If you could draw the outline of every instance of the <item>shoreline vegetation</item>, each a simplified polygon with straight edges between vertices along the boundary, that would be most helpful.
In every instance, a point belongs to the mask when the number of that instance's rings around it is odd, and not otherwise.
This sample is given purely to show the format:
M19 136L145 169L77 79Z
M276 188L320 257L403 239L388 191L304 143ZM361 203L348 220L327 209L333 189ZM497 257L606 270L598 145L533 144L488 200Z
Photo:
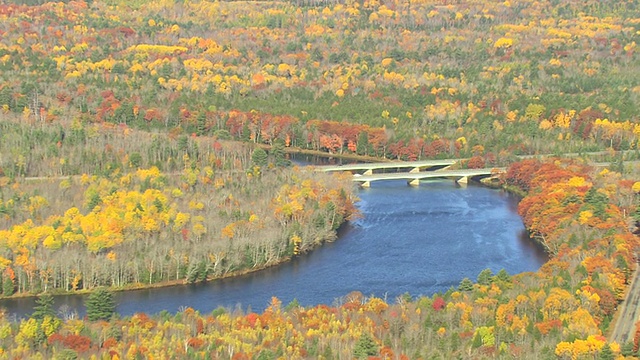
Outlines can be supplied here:
M256 150L252 151L244 144L207 138L183 137L176 139L160 134L151 135L126 129L115 134L112 130L90 147L85 144L88 138L67 136L63 147L72 156L86 156L93 149L121 147L119 151L105 151L100 156L102 175L80 174L77 168L69 171L75 176L56 176L52 181L20 182L19 178L9 187L3 187L3 228L0 232L5 247L2 255L4 295L8 295L65 289L71 292L105 286L116 288L143 287L129 284L190 283L252 271L272 265L307 251L321 243L335 239L335 232L345 219L355 215L353 185L349 178L318 173L288 164L282 149L272 148L269 154ZM11 132L26 131L25 125L4 122L2 126L5 134L15 139ZM60 130L45 126L37 136L47 137ZM36 157L43 148L36 145L32 152ZM32 161L33 166L40 169L40 162ZM7 151L13 144L4 142Z
M3 197L13 200L2 204L6 214L12 213L16 221L5 222L5 226L11 224L18 225L21 218L28 219L32 214L42 221L51 215L56 216L51 204L60 206L62 199L48 199L42 196L28 197L28 193L38 194L47 191L53 194L62 189L60 195L77 194L84 185L85 191L83 198L76 197L64 206L75 209L81 208L83 202L86 210L93 209L101 203L101 193L114 191L109 189L97 190L96 185L108 188L108 184L98 184L106 180L130 184L132 180L144 184L145 189L169 185L168 181L177 182L172 192L181 193L186 189L195 189L196 185L213 185L216 190L224 187L226 171L239 161L250 162L242 166L243 170L231 170L237 174L246 175L249 179L261 177L263 172L290 171L286 168L278 170L275 164L285 161L283 153L301 154L329 158L338 158L366 162L391 160L353 154L330 154L312 149L280 148L276 146L261 146L255 147L269 150L270 156L258 166L250 154L251 144L223 141L206 137L196 138L191 137L174 139L161 134L151 134L126 128L122 129L107 128L102 130L105 137L103 146L99 139L95 147L122 146L121 154L125 154L122 165L110 157L119 156L113 151L109 151L106 158L103 154L101 161L114 169L112 174L105 173L100 177L77 174L78 169L60 170L60 174L73 173L66 176L60 175L50 178L43 176L39 184L22 183L20 178L14 179L14 192L3 192ZM281 264L302 253L307 252L327 241L333 241L336 236L336 230L332 230L324 238L315 240L309 245L310 239L300 239L301 244L288 244L290 254L267 263L260 264L247 268L227 271L191 280L184 278L146 283L128 283L117 286L108 286L113 291L122 291L171 286L202 282L243 275ZM5 135L16 139L27 131L37 138L55 137L60 131L73 132L73 130L56 127L42 127L36 132L19 122L2 124ZM21 235L26 230L49 232L40 235L44 240L40 247L55 251L61 246L67 230L48 228L42 230L33 226L38 224L27 223L26 228L23 226L18 229ZM162 143L166 146L157 150L156 157L165 160L165 163L155 162L171 173L165 174L154 167L147 169L153 156L147 152L147 157L137 156L146 148ZM72 135L68 135L65 144L66 152L86 156L87 144L85 138L69 139ZM53 295L84 294L90 293L92 288L104 284L94 285L89 288L83 288L81 275L76 286L80 288L66 290L50 286L45 290ZM8 296L9 290L4 290L3 297L37 297L38 293L27 291L20 291L21 285L16 283L14 293ZM107 243L110 247L93 249L94 256L117 257L116 253L106 253L110 248L117 245ZM343 205L346 212L338 215L344 222L356 210L351 202ZM29 213L19 214L20 205L15 203L16 199L32 205L29 209ZM197 168L204 161L211 161L216 164L203 170ZM349 175L345 175L340 186L350 187ZM16 198L16 188L21 185L26 187L20 197ZM199 152L202 147L215 149L205 154ZM35 174L44 175L38 171L38 162L34 161ZM189 208L196 208L203 205L189 202ZM6 231L1 234L9 238L14 235ZM44 241L57 241L54 245L46 245ZM165 223L176 222L176 218L168 220L164 219ZM35 147L33 152L37 154L42 149ZM189 157L190 153L196 154L195 160ZM12 144L4 143L7 151ZM177 159L182 157L183 163L172 158L171 155ZM60 218L53 221L60 226ZM343 223L334 223L331 227L339 226ZM104 229L93 229L100 234ZM236 190L242 186L235 184ZM317 176L330 176L325 173ZM353 194L347 198L355 198ZM157 204L155 197L152 202ZM210 157L205 160L204 155ZM85 242L92 241L87 238ZM39 284L41 291L43 285Z
M313 156L330 159L335 158L363 162L386 162L391 160L353 154L330 154L315 150L291 148L286 148L285 152L289 154L300 154ZM235 277L239 277L275 266L278 266L292 260L293 256L287 256L279 259L275 262L254 267L247 269L242 269L219 275L205 279L198 280L192 283L202 283ZM109 287L109 291L119 292L135 290L140 290L185 285L190 284L186 279L177 279L160 282L148 283L133 283L118 287ZM507 185L500 181L482 181L478 183L490 188L503 190L511 193L523 198L527 194L517 187ZM91 293L92 289L65 290L57 289L51 289L46 292L53 295L81 295ZM325 242L331 242L337 240L337 234L340 229L336 229L334 233L314 244L313 247L307 248L303 251L306 253L314 250ZM9 296L0 295L0 299L15 298L35 298L40 295L37 293L21 293L17 292ZM258 146L261 148L272 151L274 147L268 146ZM532 237L531 240L544 247L544 243L540 242ZM349 221L345 219L344 222L339 224L339 227ZM48 178L43 178L42 181L47 182ZM240 146L246 146L246 144L239 143ZM304 254L299 252L296 256Z
M149 133L132 129L104 126L91 130L102 137L89 137L85 127L42 126L34 128L30 125L10 121L0 124L7 141L2 146L8 153L12 147L26 145L18 141L26 134L34 138L36 146L32 148L29 175L41 177L39 182L22 182L21 178L9 179L4 177L6 184L13 182L13 188L2 191L3 198L10 199L1 204L5 215L2 236L9 239L7 243L19 247L28 242L14 237L31 230L41 242L39 251L55 251L64 245L76 242L70 237L79 236L94 257L110 258L113 263L119 255L109 249L123 242L124 227L115 240L103 237L104 228L92 228L77 218L75 231L70 221L56 218L44 227L37 223L19 223L30 218L43 222L50 216L61 216L55 209L74 210L72 216L80 216L93 208L100 215L102 198L113 193L117 184L127 186L144 194L149 190L176 185L169 193L148 200L145 207L139 198L121 201L135 201L138 208L127 211L139 211L155 207L156 212L161 208L174 209L157 222L169 227L174 226L178 216L185 217L187 222L176 236L183 237L199 224L190 224L191 217L187 212L181 213L168 203L183 197L184 192L197 191L196 187L210 186L217 191L232 188L238 190L255 179L265 180L265 176L278 176L293 169L276 165L290 165L283 154L288 153L363 161L386 161L356 154L333 154L307 149L283 148L281 144L272 146L258 146L206 137L173 137L158 133ZM186 265L179 279L133 283L122 283L118 286L108 285L113 291L123 291L208 281L246 274L279 264L326 241L334 241L336 230L330 230L322 239L299 239L298 245L291 240L299 237L295 234L287 241L286 250L289 254L248 268L228 270L189 279L185 277ZM85 286L82 281L84 276L76 274L65 282L66 290L50 284L51 271L47 271L35 288L57 295L89 293L93 287L106 285L102 283ZM3 280L14 283L13 294L9 286L3 290L3 297L33 297L38 295L21 284L38 273L32 271L29 276L26 265L19 273L5 265ZM68 154L57 170L44 166L46 139L58 139L61 132L65 133L65 142L56 146L56 151ZM335 200L341 210L337 217L343 221L355 211L352 201L354 194ZM90 164L101 170L99 175L80 174L88 167L69 167L67 161L74 164ZM270 150L265 159L254 159L253 152L258 148ZM341 191L353 187L347 174L341 181ZM202 210L203 204L189 200L189 210ZM84 233L87 229L98 235L96 244L90 245L90 236ZM20 251L33 251L34 262L40 262L43 257L27 246ZM138 224L136 236L151 236L152 232L145 235L144 225ZM232 235L235 226L233 222L219 231ZM233 194L228 190L226 196L218 200L228 205ZM286 208L287 216L291 220L294 216L292 209ZM91 149L106 149L99 156ZM12 256L7 254L2 258L4 265ZM118 216L123 221L128 215L120 211ZM247 222L254 214L242 214ZM321 178L332 175L315 173ZM342 224L333 222L332 229ZM281 218L281 226L288 221Z
M300 154L321 157L329 159L333 158L337 158L363 162L384 162L393 160L375 158L353 154L329 154L315 150L290 148L286 148L285 152L291 154ZM277 262L262 265L248 269L243 269L223 274L215 277L199 280L193 283L202 283L235 277L239 277L275 266L278 266L292 260L292 256L280 258ZM177 279L160 282L129 284L119 287L109 287L110 291L118 292L166 287L189 284L186 279ZM526 194L519 189L502 184L494 181L490 182L483 181L479 183L487 187L503 190L517 195L523 198ZM91 289L68 290L52 289L47 292L53 295L81 295L91 293ZM333 234L329 234L328 237L316 243L313 247L305 249L304 254L314 250L325 242L331 242L337 240L339 228ZM37 293L16 293L10 296L0 295L0 299L15 298L35 298L40 295ZM271 146L265 146L261 148L272 150ZM346 220L338 226L342 226L350 220ZM531 239L540 245L545 245L533 239ZM304 255L301 253L293 256ZM45 177L42 181L48 181Z
M403 354L428 350L418 345L424 341L444 341L434 351L445 354L461 346L479 353L494 352L507 345L507 351L531 350L533 359L545 354L588 353L587 341L597 348L599 353L610 351L614 354L633 354L633 341L622 343L607 339L604 335L612 331L609 327L634 271L638 239L628 229L629 219L640 219L638 207L634 210L634 199L640 184L621 178L619 174L605 169L597 170L578 160L554 158L523 160L510 166L502 179L504 187L525 194L518 207L526 227L535 239L549 249L550 259L538 272L509 275L503 272L494 274L488 269L481 272L476 280L463 279L458 287L429 297L413 298L409 295L396 299L396 304L354 293L347 294L336 307L319 306L301 307L293 302L284 307L275 297L264 312L259 314L219 308L208 315L187 308L175 314L136 314L130 317L112 319L107 322L85 322L83 326L102 331L113 328L132 329L143 324L156 333L162 321L167 326L183 326L184 322L204 325L200 331L183 339L191 344L182 349L164 350L174 354L197 354L202 344L212 341L252 343L251 339L259 333L267 334L269 324L292 324L294 330L281 335L289 338L298 331L309 332L317 326L303 320L327 316L346 328L366 335L349 336L349 352L356 351L363 338L381 339L382 334L390 339L400 339L410 336L405 332L393 333L393 326L411 327L418 333L419 342L403 345L373 341L371 353ZM243 353L250 354L273 352L296 358L303 358L345 343L334 337L331 343L317 349L310 343L316 334L288 349L263 344L250 351L248 346ZM47 341L53 349L68 348L82 354L101 351L63 344L68 330L61 330L62 338L51 335ZM580 330L567 320L572 317L580 317ZM589 336L567 336L567 331L580 331ZM123 333L113 338L116 344L129 337ZM114 349L109 341L103 340L100 346ZM215 352L220 355L230 354L220 347ZM519 326L519 336L512 333L513 326ZM235 327L243 328L243 332L233 333ZM373 319L374 323L366 327L367 319ZM530 340L537 344L529 349ZM459 308L469 309L458 313ZM82 335L88 340L92 335Z
M264 264L258 267L231 272L220 276L190 283L183 279L173 280L148 284L141 283L135 284L129 284L122 287L110 287L106 289L112 292L121 292L169 287L193 284L201 284L226 279L248 275L274 267L282 265L292 260L294 256L289 256L281 259L277 262L269 264ZM58 289L46 291L46 293L54 296L69 295L87 295L92 293L94 289L68 290L66 291ZM0 300L15 298L37 298L43 293L16 293L10 296L0 296ZM336 237L328 237L313 247L308 249L305 253L301 253L295 256L303 256L307 253L313 251L326 242L332 242L337 240L337 234ZM342 225L346 224L349 220L345 220Z

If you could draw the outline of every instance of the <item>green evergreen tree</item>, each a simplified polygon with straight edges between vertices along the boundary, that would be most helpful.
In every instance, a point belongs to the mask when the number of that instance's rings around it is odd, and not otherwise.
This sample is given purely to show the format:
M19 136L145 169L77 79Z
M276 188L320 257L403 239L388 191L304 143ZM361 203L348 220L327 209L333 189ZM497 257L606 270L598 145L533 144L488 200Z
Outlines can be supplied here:
M291 162L286 158L285 151L285 147L283 141L279 139L276 139L273 144L271 152L274 158L275 165L279 167L283 167L290 166Z
M285 310L287 311L291 311L300 308L301 306L297 298L294 298L290 303L285 306Z
M54 297L50 294L45 293L38 296L36 300L36 306L34 307L34 311L31 317L37 320L43 320L46 316L55 317L56 313L53 307L54 301Z
M99 194L97 192L92 195L91 196L89 203L87 205L87 210L89 211L93 211L94 208L99 205L102 201L102 200Z
M470 279L465 277L460 283L458 287L458 291L472 291L473 289L473 283Z
M602 220L606 220L606 208L609 201L608 196L596 190L595 185L589 189L585 195L584 201L593 208L593 214Z
M361 336L356 343L354 349L354 356L359 359L365 358L376 355L378 352L378 347L374 340L366 333L361 335Z
M156 198L153 203L154 207L160 212L164 211L164 206L160 198Z
M634 343L631 341L623 343L620 348L621 355L625 356L629 356L633 355Z
M640 206L637 206L633 214L632 215L633 219L638 223L640 223Z
M624 160L622 154L623 153L618 153L610 164L609 167L611 170L619 173L624 176Z
M615 259L615 263L616 267L620 270L627 276L629 275L630 271L628 264L624 257L622 255L618 255Z
M491 270L487 268L487 269L482 270L479 274L477 278L477 283L483 285L490 285L493 281L493 274Z
M364 131L363 131L359 133L356 145L356 153L359 155L366 155L368 150L369 144L368 137L368 133Z
M267 164L268 160L268 156L266 152L261 148L256 148L253 152L251 158L253 166L265 167Z
M460 346L461 342L460 335L457 333L453 333L450 338L450 347L453 349L459 349L461 345Z
M275 355L269 350L262 350L256 359L257 360L270 360L275 359Z
M242 133L240 141L241 140L246 141L250 141L252 136L251 137L251 132L247 124L244 124L242 128Z
M188 147L189 140L187 136L188 135L180 135L177 140L177 146L180 151L187 151Z
M6 276L3 277L2 286L2 292L4 296L9 296L13 295L15 290L15 286L14 283L10 277Z
M600 360L613 360L615 357L613 352L609 344L610 343L605 343L600 352L599 357Z
M115 302L112 293L105 288L98 288L89 295L85 303L87 311L87 316L90 321L103 320L109 320L115 313Z
M496 279L499 281L508 283L512 281L511 277L505 269L501 269L496 275Z
M111 323L107 329L106 334L107 338L112 338L116 340L116 341L120 341L122 338L123 334L122 327L117 325L119 324L112 319Z
M206 122L207 122L206 116L204 112L200 112L197 118L197 135L200 136L205 135L207 132L207 126Z
M142 162L142 157L140 153L138 152L133 152L129 157L129 166L133 168L137 168L141 166Z

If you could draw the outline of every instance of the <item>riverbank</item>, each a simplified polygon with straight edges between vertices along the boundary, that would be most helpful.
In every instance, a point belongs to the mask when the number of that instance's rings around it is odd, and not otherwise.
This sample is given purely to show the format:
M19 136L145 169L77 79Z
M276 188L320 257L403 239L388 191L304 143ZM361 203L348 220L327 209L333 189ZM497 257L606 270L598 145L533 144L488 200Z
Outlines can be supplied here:
M290 148L285 148L285 153L292 154L308 155L327 158L333 158L349 160L364 162L388 162L395 161L385 158L373 157L369 156L354 154L342 153L344 154L336 153L330 153L314 150L308 149L294 148L288 147Z
M476 185L461 187L450 180L428 182L419 187L410 187L401 182L382 182L373 187L357 192L362 201L357 205L364 217L346 223L339 229L337 241L321 243L306 255L285 258L269 267L231 273L211 281L188 285L181 281L123 287L114 293L118 313L125 317L141 312L154 314L164 310L174 313L188 307L205 314L220 307L234 311L238 309L260 313L274 295L286 305L295 299L303 306L342 304L340 299L353 291L360 291L366 296L386 297L390 301L406 293L417 296L446 292L451 286L456 287L464 276L474 280L480 271L490 266L495 273L503 268L510 274L534 271L546 260L546 255L525 236L521 220L514 211L518 199L503 192ZM28 317L33 310L34 299L14 300L1 303L9 315L14 314L19 318ZM55 309L65 305L83 317L85 296L68 295L56 297Z
M278 266L291 261L293 257L287 256L282 257L282 258L272 261L267 264L262 264L252 267L234 271L228 271L224 270L222 275L218 274L212 278L209 274L205 280L190 282L184 279L161 281L150 283L139 283L129 284L119 287L110 287L111 291L119 292L168 287L196 283L202 283L231 278L239 277L266 269ZM309 251L315 250L323 244L336 238L337 232L333 232L333 234L329 235L324 239L320 241L308 241L312 246ZM291 153L326 157L326 153L309 150L299 149L293 149ZM92 291L84 289L73 291L56 291L50 292L58 295L85 294ZM359 161L371 160L378 161L390 161L387 159L372 159L368 157L354 155L344 156ZM34 297L38 294L28 293L20 293L7 298ZM344 220L341 225L345 223Z
M243 269L234 271L230 271L220 276L209 277L205 280L199 281L189 282L185 279L174 280L150 283L134 283L119 287L107 287L108 290L115 293L140 290L147 290L165 288L187 285L199 285L229 279L239 278L272 268L281 266L290 262L297 257L301 256L305 256L323 246L324 244L333 242L339 238L339 233L349 221L345 219L332 234L328 234L324 239L315 242L313 247L295 256L284 256L277 260L267 264L263 264L247 269ZM95 287L91 289L84 289L64 291L59 289L54 289L51 291L46 291L46 293L57 296L87 295L99 287ZM10 296L0 296L0 300L21 299L37 298L41 293L34 294L32 293L16 293Z

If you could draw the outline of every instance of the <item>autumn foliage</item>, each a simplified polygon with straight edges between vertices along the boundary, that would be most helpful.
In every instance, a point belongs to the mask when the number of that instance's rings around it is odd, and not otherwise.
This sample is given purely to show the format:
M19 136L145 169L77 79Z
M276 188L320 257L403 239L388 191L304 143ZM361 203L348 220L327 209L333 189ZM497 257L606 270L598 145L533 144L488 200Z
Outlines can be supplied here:
M626 353L626 348L606 338L616 306L622 298L635 265L633 255L638 247L637 238L631 234L624 220L624 213L634 204L627 201L636 196L631 182L621 179L618 173L595 169L578 161L553 159L546 161L527 161L513 166L505 175L504 182L510 186L526 186L529 192L520 203L520 211L534 238L549 250L550 259L538 272L513 275L485 272L478 276L479 281L429 297L402 296L393 303L354 292L336 300L336 306L321 305L302 307L295 302L285 307L274 297L263 312L219 309L205 315L188 308L174 314L152 315L139 314L109 322L90 322L71 319L58 320L47 317L39 322L32 318L14 324L3 318L0 325L4 332L12 335L1 340L4 348L15 356L28 356L43 351L55 353L71 350L82 356L149 356L184 357L251 358L267 354L275 354L294 359L312 358L330 356L351 358L354 354L369 353L379 357L451 356L494 357L499 354L536 359L549 355L561 358L577 358ZM273 203L279 210L276 215L283 223L303 219L296 202L328 197L304 182L280 189ZM535 169L524 183L518 173L521 169Z
M217 140L180 137L174 140L169 137L151 139L145 134L127 130L115 133L102 129L98 129L115 149L103 154L102 159L112 167L103 175L83 175L60 178L45 186L29 180L14 183L11 188L3 188L0 204L4 210L1 222L4 228L0 232L0 268L3 273L4 294L92 289L99 286L122 287L163 282L196 282L227 275L233 272L254 270L278 263L333 239L340 224L355 214L353 188L350 179L296 167L271 169L275 159L267 159L271 164L262 169L251 164L248 148L237 144L220 144ZM156 163L172 172L166 173L153 166L149 168L133 167L132 161L141 166L166 155L170 157ZM139 156L136 146L155 146L154 152ZM74 149L85 155L91 150L81 145ZM34 194L46 191L46 197Z
M625 75L637 72L637 9L630 0L617 4L592 0L580 5L517 1L488 3L466 2L439 4L429 1L317 3L302 1L293 2L263 2L256 8L238 2L150 3L115 1L108 3L79 1L33 5L9 3L0 5L4 25L0 31L0 110L3 116L31 123L110 123L145 129L181 130L185 133L230 138L264 144L282 140L286 145L328 152L410 159L441 157L481 157L505 162L514 154L572 152L611 148L618 150L636 149L640 132L636 114L638 86ZM2 165L4 172L19 175L25 169ZM7 163L12 163L27 152L17 151Z
M0 280L3 296L112 287L145 286L161 282L199 282L280 263L335 238L336 227L356 213L351 179L312 172L303 168L280 168L273 149L281 146L340 155L366 155L389 159L464 158L467 168L508 166L503 184L524 194L518 209L530 234L551 256L538 272L506 276L490 275L441 294L389 301L352 294L332 305L283 308L275 298L263 313L222 310L203 315L189 308L176 314L143 315L93 322L72 318L0 319L0 358L157 358L286 359L371 357L384 359L453 358L596 358L625 352L605 337L636 266L639 184L621 177L624 169L598 170L578 160L516 160L515 155L558 154L602 150L605 157L625 149L627 159L636 158L640 139L638 74L639 10L635 1L345 1L225 2L203 1L92 1L54 2L28 1L0 3ZM257 146L272 151L260 166L250 160Z

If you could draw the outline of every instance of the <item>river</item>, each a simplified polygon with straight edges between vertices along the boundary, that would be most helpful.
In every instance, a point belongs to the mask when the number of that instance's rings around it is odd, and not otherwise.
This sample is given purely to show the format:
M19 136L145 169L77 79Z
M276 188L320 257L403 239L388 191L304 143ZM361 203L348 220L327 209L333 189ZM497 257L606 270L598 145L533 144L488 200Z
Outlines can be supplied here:
M275 295L285 304L296 298L301 305L332 304L352 291L359 291L366 296L377 296L392 302L399 296L407 293L413 296L428 295L446 291L466 277L475 280L479 272L486 268L496 272L503 268L511 274L536 270L548 259L543 250L528 238L521 219L516 212L518 198L501 191L473 185L461 187L451 180L423 182L419 187L408 187L404 181L374 182L371 188L359 190L359 207L363 217L342 227L338 239L288 263L244 276L194 285L184 285L116 293L117 312L123 315L131 315L137 312L156 313L165 310L173 313L187 306L206 313L220 306L261 312ZM55 296L55 307L63 315L76 313L84 315L83 297L78 295ZM33 297L1 300L0 306L5 307L9 316L22 317L31 313L34 305Z

